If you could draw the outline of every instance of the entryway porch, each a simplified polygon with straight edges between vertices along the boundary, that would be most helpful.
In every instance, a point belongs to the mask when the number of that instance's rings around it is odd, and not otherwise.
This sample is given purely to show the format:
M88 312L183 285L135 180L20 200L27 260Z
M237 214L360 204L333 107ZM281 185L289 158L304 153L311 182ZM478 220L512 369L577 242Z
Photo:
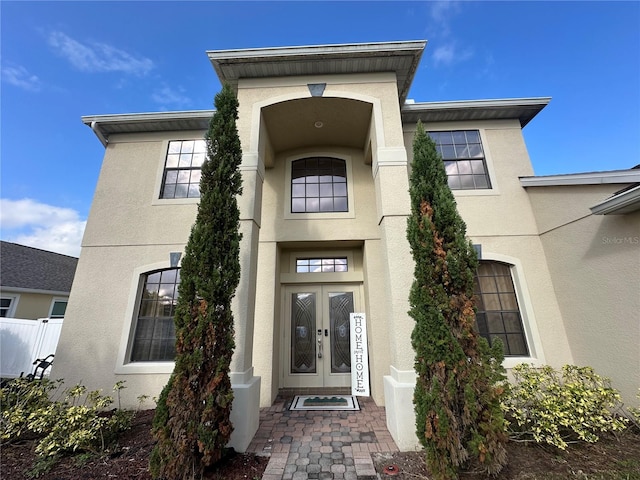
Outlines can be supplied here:
M334 389L329 391L313 389L280 390L272 406L260 409L260 422L258 430L247 450L249 452L267 455L270 459L262 480L290 480L319 479L368 480L377 478L371 454L377 452L396 452L398 449L386 426L385 408L376 405L371 397L358 397L360 411L290 411L289 407L295 394L350 394L350 389Z

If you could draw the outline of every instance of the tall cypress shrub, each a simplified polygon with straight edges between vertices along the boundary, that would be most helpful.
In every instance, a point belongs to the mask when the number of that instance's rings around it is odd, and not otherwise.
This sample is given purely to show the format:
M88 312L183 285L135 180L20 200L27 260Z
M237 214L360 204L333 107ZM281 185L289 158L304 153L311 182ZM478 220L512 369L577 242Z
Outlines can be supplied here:
M207 147L207 158L203 165L200 186L200 200L196 221L192 228L181 266L181 277L175 318L176 334L176 356L173 374L160 395L153 424L153 434L157 441L149 462L153 477L167 480L201 478L206 467L220 460L233 430L230 418L233 395L229 374L230 364L234 348L234 322L230 305L240 278L239 250L241 237L239 231L239 212L236 198L242 190L239 166L241 162L241 148L236 126L238 102L232 89L226 85L215 97L215 112L206 135Z
M497 473L506 462L504 420L500 405L503 390L500 383L504 378L502 346L498 341L490 351L487 341L478 336L474 328L475 314L473 298L474 290L474 274L478 262L474 249L466 237L466 225L458 213L454 197L448 185L443 162L432 139L426 133L419 122L413 146L414 155L410 183L411 214L408 220L407 234L415 263L415 274L410 296L410 314L415 322L411 343L416 353L415 365L417 380L414 396L417 436L425 448L427 464L435 479L456 479L459 471L475 459L490 473Z

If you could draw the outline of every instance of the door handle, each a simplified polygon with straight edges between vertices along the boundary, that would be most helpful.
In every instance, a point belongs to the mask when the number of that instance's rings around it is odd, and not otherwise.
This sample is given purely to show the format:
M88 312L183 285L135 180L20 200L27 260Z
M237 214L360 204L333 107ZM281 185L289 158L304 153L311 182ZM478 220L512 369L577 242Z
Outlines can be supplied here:
M322 337L320 336L318 336L318 341L317 339L318 347L318 358L322 358L323 356L323 348Z

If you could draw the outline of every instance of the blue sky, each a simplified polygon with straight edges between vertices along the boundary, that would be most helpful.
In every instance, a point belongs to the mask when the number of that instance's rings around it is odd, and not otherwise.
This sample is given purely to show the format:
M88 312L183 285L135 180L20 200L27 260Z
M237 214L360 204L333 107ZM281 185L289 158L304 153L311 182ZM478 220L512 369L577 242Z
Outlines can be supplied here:
M640 163L640 2L424 2L57 2L1 1L1 31L0 231L2 239L77 256L105 150L89 128L80 121L82 115L209 109L220 85L205 52L219 49L423 39L429 41L409 95L416 102L550 96L553 101L523 130L536 175L631 168Z

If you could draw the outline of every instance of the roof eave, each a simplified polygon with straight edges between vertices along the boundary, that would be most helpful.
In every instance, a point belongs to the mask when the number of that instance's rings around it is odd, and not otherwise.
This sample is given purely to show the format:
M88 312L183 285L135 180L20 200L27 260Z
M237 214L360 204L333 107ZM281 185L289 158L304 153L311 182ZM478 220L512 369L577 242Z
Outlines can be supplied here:
M599 172L590 172L570 174L566 174L542 176L534 176L520 177L520 182L523 187L563 186L576 185L618 184L629 184L640 183L640 170L636 169L630 169L626 170L618 170Z
M551 97L530 97L528 98L491 99L433 102L408 103L403 105L401 111L404 123L416 123L419 118L422 122L453 121L484 119L518 119L522 128L526 125L551 102Z
M206 129L209 122L216 110L200 110L194 111L149 112L143 113L96 115L86 116L81 117L82 122L91 128L104 146L108 144L110 135L120 133L124 129L132 130L138 127L145 127L139 131L168 131L183 130Z
M211 50L206 52L221 83L226 83L237 89L239 78L257 78L287 76L292 76L287 64L293 62L299 62L295 75L328 74L342 73L334 64L338 61L345 61L353 62L353 69L348 73L367 73L392 70L386 67L382 68L378 66L379 60L394 56L406 56L410 58L409 65L404 66L402 72L396 71L398 78L398 92L401 106L405 101L426 44L426 40L410 41L378 42L351 44L339 44L223 50ZM260 69L268 64L268 71Z
M613 196L597 204L590 208L591 212L596 215L624 214L640 210L640 184L639 184L633 188Z

